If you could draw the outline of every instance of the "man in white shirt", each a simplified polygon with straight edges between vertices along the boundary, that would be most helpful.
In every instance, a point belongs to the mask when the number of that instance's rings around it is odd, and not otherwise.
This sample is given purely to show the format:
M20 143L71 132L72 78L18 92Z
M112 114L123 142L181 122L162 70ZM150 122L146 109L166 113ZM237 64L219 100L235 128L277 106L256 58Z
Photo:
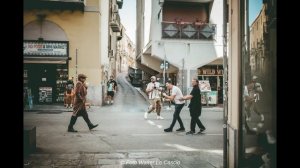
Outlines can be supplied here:
M262 123L264 120L264 115L259 111L257 107L257 103L260 99L260 93L264 92L263 91L261 84L256 81L258 77L257 76L253 76L251 82L247 85L244 88L244 98L246 114L246 121L250 121L251 119L251 111L253 111L258 115L260 116Z
M182 121L180 117L180 113L183 107L184 107L185 101L182 99L183 97L182 91L176 86L173 85L171 80L168 80L166 83L166 85L167 89L171 90L171 95L169 96L165 93L163 93L163 96L167 99L174 101L175 105L175 110L173 116L173 120L169 128L164 129L165 132L172 132L173 130L174 124L175 126L176 121L178 121L180 125L180 128L175 131L185 131L185 128Z
M150 109L144 114L144 118L147 119L149 113L150 113L155 109L156 109L157 117L157 119L162 119L164 118L160 116L161 106L161 98L160 96L162 89L159 82L156 82L156 77L154 76L150 77L151 81L147 86L146 91L148 95L149 100L151 104L148 109Z

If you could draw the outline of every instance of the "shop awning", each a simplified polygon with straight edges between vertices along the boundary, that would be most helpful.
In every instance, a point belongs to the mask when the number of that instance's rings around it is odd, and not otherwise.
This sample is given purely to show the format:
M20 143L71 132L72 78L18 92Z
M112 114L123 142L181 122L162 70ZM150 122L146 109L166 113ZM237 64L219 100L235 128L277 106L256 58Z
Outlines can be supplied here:
M24 57L24 63L36 63L51 64L66 64L69 59L69 57Z

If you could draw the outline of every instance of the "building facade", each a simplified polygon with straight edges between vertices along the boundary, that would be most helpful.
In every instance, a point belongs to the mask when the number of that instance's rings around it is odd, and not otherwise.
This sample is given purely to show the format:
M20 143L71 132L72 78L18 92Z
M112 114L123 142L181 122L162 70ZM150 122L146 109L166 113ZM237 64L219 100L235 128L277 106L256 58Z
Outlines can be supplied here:
M94 105L101 105L101 78L102 80L101 71L100 34L99 30L100 24L100 4L98 0L89 0L57 1L40 1L28 0L24 2L24 46L23 50L24 62L24 86L33 98L33 103L37 104L50 103L62 103L65 86L68 79L73 77L74 84L76 83L78 74L82 73L88 76L87 81L89 85L88 94L88 101Z
M175 84L181 88L185 95L191 86L190 82L192 78L196 78L201 79L202 74L198 74L200 68L210 63L223 56L223 52L222 36L223 30L222 26L223 20L221 16L223 15L223 0L200 0L196 1L192 0L153 0L149 1L145 0L137 0L137 35L136 47L137 63L139 68L146 72L144 78L149 78L150 75L155 75L163 79L171 78Z
M101 82L102 88L102 104L104 104L104 100L107 92L107 86L106 84L109 79L110 75L115 76L117 75L117 68L118 54L117 47L118 41L122 39L123 35L122 27L120 18L119 14L119 10L122 9L123 4L123 0L112 0L108 1L100 1L101 5L101 23L99 31L100 31L101 37L100 51L102 56L101 59L102 78Z
M62 103L63 101L65 87L67 80L73 78L73 82L76 83L78 74L83 73L88 76L87 82L89 86L88 93L88 101L93 105L102 105L106 92L106 83L110 75L116 75L116 65L117 41L121 39L121 25L118 10L122 8L123 0L106 1L92 0L81 0L59 1L25 0L24 5L24 87L33 99L33 103L37 104L52 103Z
M266 10L266 5L263 5L261 10L259 14L253 22L250 27L250 43L249 41L250 49L250 61L249 59L251 70L251 74L255 74L259 76L264 76L265 74L264 70L265 64L266 53L265 49L266 49L265 45L266 31L266 13L265 8Z
M117 54L117 71L118 73L125 72L127 73L128 71L128 67L135 67L136 65L135 56L136 58L135 51L135 45L126 33L126 30L123 26L122 32L123 35L121 40L119 42L118 40L117 49L118 53Z

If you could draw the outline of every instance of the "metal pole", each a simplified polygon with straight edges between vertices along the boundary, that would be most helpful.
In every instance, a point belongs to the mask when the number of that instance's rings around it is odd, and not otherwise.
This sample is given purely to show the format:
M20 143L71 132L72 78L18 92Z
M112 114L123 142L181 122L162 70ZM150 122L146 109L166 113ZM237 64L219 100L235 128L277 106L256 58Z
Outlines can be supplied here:
M77 70L78 68L78 49L76 47L76 63L75 67L76 71L76 84L78 80Z
M163 80L164 86L166 82L165 79L166 65L166 55L164 55L164 59L163 68Z
M228 82L227 75L227 64L228 66L227 57L227 32L228 12L227 0L223 0L223 167L226 168L227 168L228 164L228 160L227 139L227 122L228 118L227 117L228 111L227 92L228 87L227 86Z
M183 61L182 74L182 91L183 93L183 89L184 77L184 59L183 57Z

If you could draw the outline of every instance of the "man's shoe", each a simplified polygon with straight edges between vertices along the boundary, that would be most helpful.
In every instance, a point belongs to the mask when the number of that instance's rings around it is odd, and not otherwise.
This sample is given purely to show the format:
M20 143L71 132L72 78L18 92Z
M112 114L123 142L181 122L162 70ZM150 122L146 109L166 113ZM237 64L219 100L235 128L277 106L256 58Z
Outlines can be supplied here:
M163 130L165 131L163 132L172 132L172 129L168 128Z
M79 132L76 130L73 129L75 128L68 128L68 132Z
M149 112L145 112L144 115L144 119L147 119L148 113Z
M261 120L261 122L264 122L264 115L262 114L260 114Z
M207 129L202 129L202 127L199 132L196 134L201 134Z
M95 125L90 125L89 128L91 130L99 125L97 124Z
M180 128L175 131L185 131L185 128Z
M194 131L190 131L186 133L186 135L190 135L191 134L192 135L196 133Z

